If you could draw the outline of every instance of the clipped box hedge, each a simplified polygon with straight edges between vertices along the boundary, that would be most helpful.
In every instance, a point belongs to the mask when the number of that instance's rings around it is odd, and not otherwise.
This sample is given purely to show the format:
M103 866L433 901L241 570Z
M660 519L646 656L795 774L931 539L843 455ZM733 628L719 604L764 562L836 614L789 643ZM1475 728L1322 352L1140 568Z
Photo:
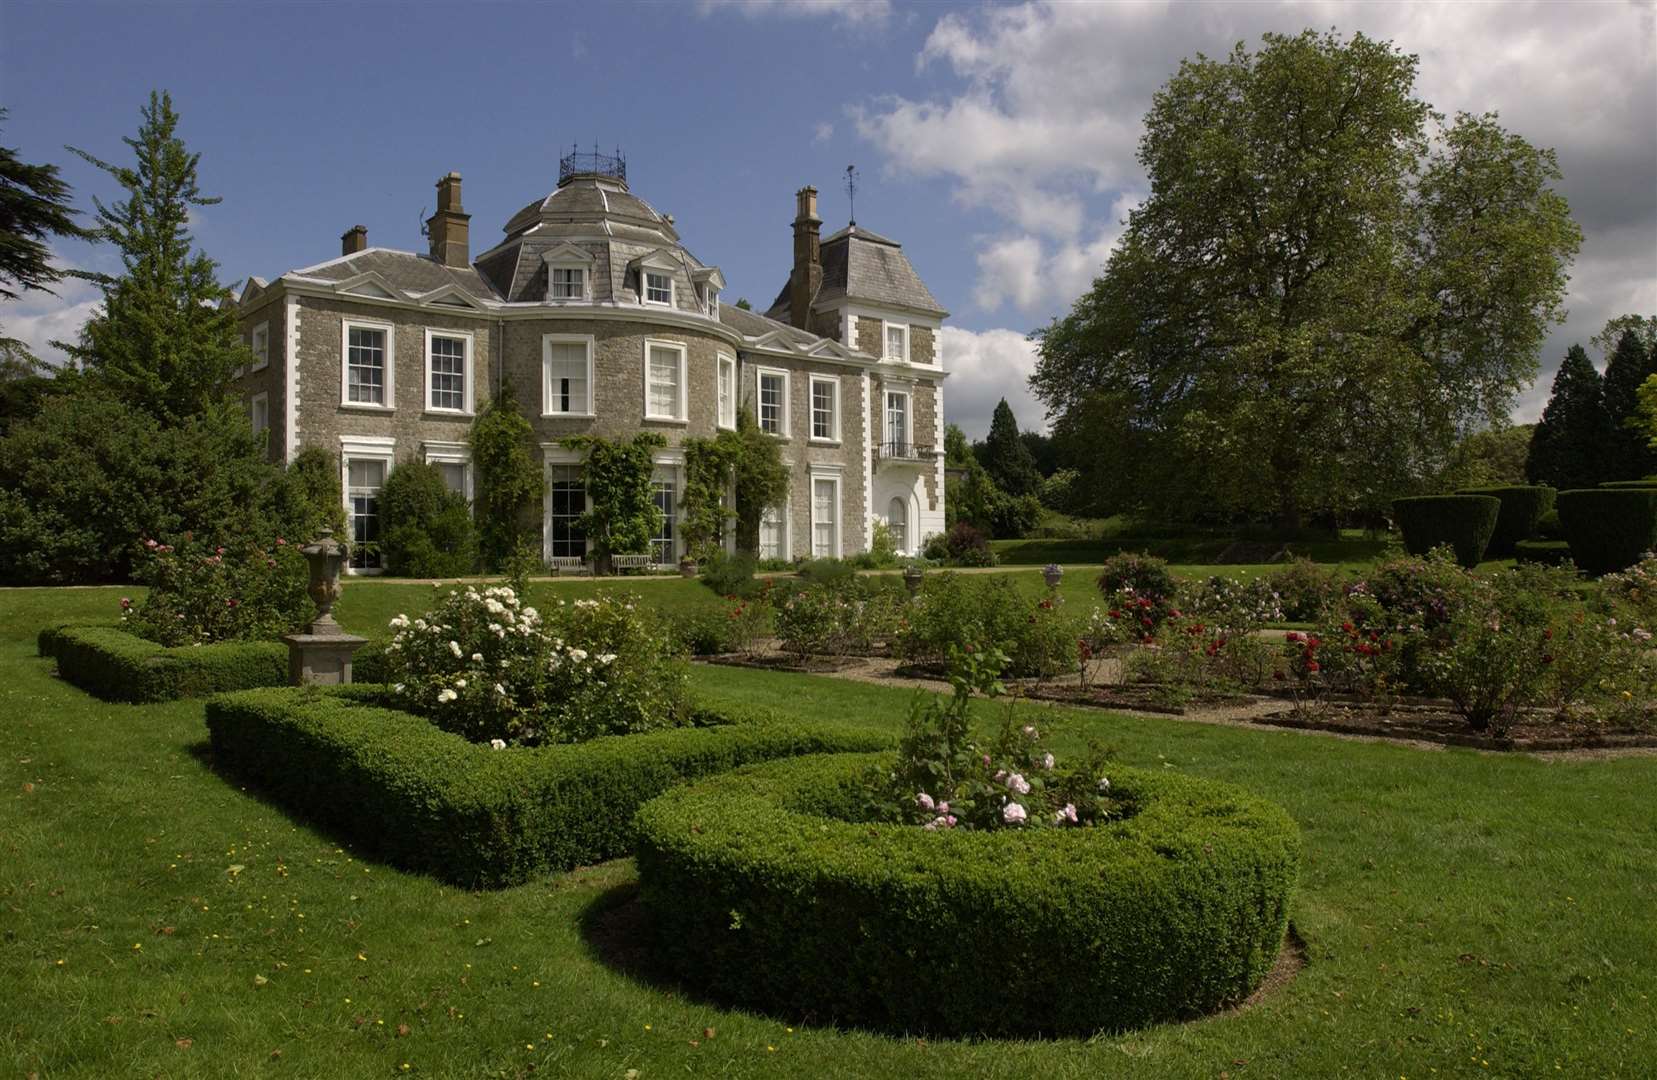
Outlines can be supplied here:
M522 883L534 876L625 855L632 849L632 818L639 805L682 781L753 762L807 753L890 747L892 737L862 730L780 720L773 714L702 704L692 712L695 726L567 744L499 751L438 729L422 717L380 704L385 687L358 685L327 690L311 687L254 690L218 696L207 702L206 719L216 760L292 810L332 829L393 865L468 887L496 887Z
M1462 489L1456 494L1496 497L1501 504L1494 530L1485 553L1490 558L1513 557L1519 542L1531 539L1538 534L1538 526L1543 516L1553 511L1557 493L1554 488L1543 485L1506 485L1498 486Z
M1547 565L1561 565L1572 560L1570 545L1562 540L1523 540L1515 545L1515 559L1521 563L1535 563Z
M1562 491L1557 498L1558 513L1574 560L1583 571L1597 575L1623 570L1639 561L1644 553L1657 548L1657 488L1602 488Z
M1423 556L1439 545L1449 545L1454 549L1458 562L1465 567L1474 568L1479 564L1490 544L1502 506L1500 499L1483 495L1440 495L1395 499L1392 505L1406 548L1412 555Z
M1602 488L1617 489L1650 489L1657 488L1657 478L1644 478L1646 479L1615 481L1605 481L1598 485Z
M37 637L38 654L56 659L59 677L107 701L142 703L203 696L225 691L286 685L288 678L288 648L282 642L229 642L199 646L167 648L110 625L65 625L45 628Z
M912 826L855 822L855 779L889 755L839 755L803 758L746 769L671 791L641 808L637 820L641 899L653 920L657 954L675 976L720 1000L836 1023L911 1033L1008 1036L1083 1035L1202 1015L1245 998L1271 969L1282 945L1301 850L1298 829L1283 809L1234 787L1169 773L1124 769L1111 772L1113 791L1135 803L1135 814L1100 828L931 832Z

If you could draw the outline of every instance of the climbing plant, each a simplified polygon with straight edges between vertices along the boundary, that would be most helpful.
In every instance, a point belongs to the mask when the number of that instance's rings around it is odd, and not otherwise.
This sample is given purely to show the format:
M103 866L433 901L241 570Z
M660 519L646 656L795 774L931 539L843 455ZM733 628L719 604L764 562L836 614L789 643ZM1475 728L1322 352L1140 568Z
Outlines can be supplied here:
M614 554L646 552L663 519L654 501L651 482L654 468L654 451L666 446L666 440L657 432L643 432L628 440L612 440L597 436L573 436L562 441L563 447L583 453L589 509L580 520L595 559L606 569L609 558Z

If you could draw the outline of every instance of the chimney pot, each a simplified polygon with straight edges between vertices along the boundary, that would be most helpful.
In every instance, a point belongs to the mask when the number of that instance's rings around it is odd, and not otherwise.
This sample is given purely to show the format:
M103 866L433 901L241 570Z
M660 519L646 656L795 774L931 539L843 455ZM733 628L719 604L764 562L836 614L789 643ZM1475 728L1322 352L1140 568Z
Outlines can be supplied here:
M367 230L365 226L359 224L346 231L341 237L342 245L342 255L350 255L365 250L367 246Z

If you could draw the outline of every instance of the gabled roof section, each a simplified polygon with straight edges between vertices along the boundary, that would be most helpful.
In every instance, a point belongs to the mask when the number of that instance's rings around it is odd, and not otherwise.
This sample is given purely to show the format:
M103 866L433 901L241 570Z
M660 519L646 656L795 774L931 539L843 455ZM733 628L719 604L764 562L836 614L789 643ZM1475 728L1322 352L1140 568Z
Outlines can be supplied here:
M626 265L629 271L645 267L674 270L683 268L686 264L678 252L664 248L658 248L639 255L629 260Z
M442 286L428 293L414 295L410 298L422 303L441 304L463 307L481 311L488 307L454 283Z
M377 271L369 270L333 284L336 292L385 299L403 299L403 292Z
M868 364L876 359L835 341L817 335L752 311L720 303L720 321L742 335L748 348L794 355L804 359L838 360Z
M237 307L245 308L255 301L269 285L264 279L254 276L248 279L236 303Z
M559 242L545 249L540 253L541 261L546 263L565 262L578 262L589 265L596 261L596 256L586 249L569 242Z
M425 255L382 248L370 248L294 271L284 276L315 283L325 283L343 291L355 291L360 295L374 295L372 291L364 292L362 286L368 282L393 297L415 297L436 292L446 286L453 286L473 301L486 305L497 298L495 291L475 269L444 266Z

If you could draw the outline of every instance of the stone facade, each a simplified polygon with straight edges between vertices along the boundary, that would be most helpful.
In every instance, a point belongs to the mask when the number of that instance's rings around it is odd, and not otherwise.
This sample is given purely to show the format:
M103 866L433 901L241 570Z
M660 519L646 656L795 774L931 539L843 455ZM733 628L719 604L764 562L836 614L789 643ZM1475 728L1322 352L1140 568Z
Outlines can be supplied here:
M807 305L793 324L716 303L723 277L683 249L671 220L628 191L624 176L602 173L567 176L556 191L513 215L502 243L470 262L456 173L439 181L452 217L433 233L431 256L367 246L365 235L348 231L340 257L248 286L238 306L244 334L265 327L268 364L237 379L244 402L265 394L272 459L291 459L302 447L319 446L341 457L342 481L352 460L373 459L390 468L417 457L466 466L468 432L477 411L507 384L514 391L547 466L575 462L559 441L575 434L621 439L649 429L666 437L657 472L682 492L682 442L717 435L719 427L721 358L734 364L736 403L757 410L759 370L783 371L788 379L787 430L778 437L791 477L784 536L789 557L812 555L816 480L838 484L833 552L846 557L866 548L875 522L907 505L906 547L917 551L928 532L942 529L942 496L931 460L880 461L886 386L911 393L910 442L940 446L939 386L944 376L934 345L936 318L915 320L911 311L870 309L871 298L822 300L814 203L796 222L795 255ZM590 342L591 370L587 407L562 416L549 407L544 360L547 334ZM382 329L390 340L384 406L347 401L348 327ZM683 418L646 416L646 348L651 341L683 348ZM465 409L432 408L432 334L465 339ZM836 386L836 430L830 438L812 437L812 379ZM910 362L883 360L882 317L911 326ZM671 303L655 303L643 295L645 271L672 279ZM573 268L582 274L580 296L551 295L549 271L558 267L561 294Z

